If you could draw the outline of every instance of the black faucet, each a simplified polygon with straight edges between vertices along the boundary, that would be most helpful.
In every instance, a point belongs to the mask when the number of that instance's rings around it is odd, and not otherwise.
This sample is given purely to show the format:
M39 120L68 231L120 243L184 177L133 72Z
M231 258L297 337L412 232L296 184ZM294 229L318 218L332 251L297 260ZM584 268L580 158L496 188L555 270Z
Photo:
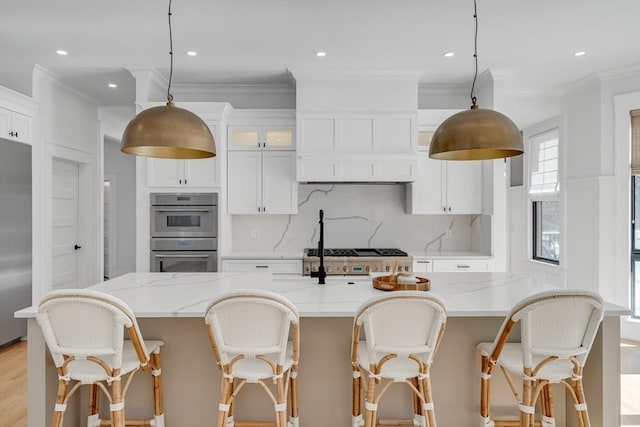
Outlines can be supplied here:
M320 230L318 246L319 262L318 272L311 272L311 277L318 277L318 284L325 284L326 273L324 265L324 239L323 216L323 210L319 210L319 220Z

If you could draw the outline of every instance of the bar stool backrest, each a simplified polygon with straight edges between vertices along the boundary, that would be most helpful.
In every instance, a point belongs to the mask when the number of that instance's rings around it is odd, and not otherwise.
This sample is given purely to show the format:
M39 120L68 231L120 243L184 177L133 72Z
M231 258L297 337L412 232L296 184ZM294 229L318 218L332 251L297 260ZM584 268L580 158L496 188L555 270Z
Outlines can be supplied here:
M236 356L254 357L258 355L272 355L278 365L284 365L290 329L291 324L298 325L299 319L297 310L289 301L275 293L258 290L240 290L225 295L212 302L205 313L205 322L209 328L216 357L222 365L227 365ZM294 345L294 356L297 361L298 347L298 336L292 341Z
M561 358L576 357L580 365L584 365L589 352L604 314L604 302L598 294L581 290L555 290L547 292L543 292L523 300L514 306L503 324L495 342L495 346L509 323L521 322L521 338L523 353L523 362L525 367L533 367L533 356L557 356Z
M45 340L57 367L63 366L65 356L70 356L76 359L83 359L89 356L101 357L108 356L112 364L111 368L120 368L126 328L137 352L140 362L144 365L149 359L149 355L144 345L134 314L126 303L110 295L98 291L83 289L55 290L43 298L38 307L37 320L42 329Z
M369 355L369 360L375 363L387 354L394 353L405 357L411 354L418 356L426 363L430 363L432 359L443 332L446 319L446 310L443 303L437 298L422 291L394 291L395 292L372 299L362 305L357 312L354 321L356 326L364 326L367 348Z

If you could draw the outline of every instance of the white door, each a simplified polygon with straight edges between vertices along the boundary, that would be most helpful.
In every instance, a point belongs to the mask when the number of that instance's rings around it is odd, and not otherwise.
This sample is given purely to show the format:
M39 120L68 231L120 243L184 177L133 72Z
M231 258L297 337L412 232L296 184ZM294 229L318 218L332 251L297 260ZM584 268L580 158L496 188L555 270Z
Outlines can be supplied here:
M78 287L78 254L81 244L78 240L78 180L79 172L77 164L54 158L52 171L52 288L54 289Z
M228 153L228 214L256 214L261 213L263 209L262 198L262 186L261 151L232 151Z
M446 161L446 187L447 213L458 214L482 214L482 161Z

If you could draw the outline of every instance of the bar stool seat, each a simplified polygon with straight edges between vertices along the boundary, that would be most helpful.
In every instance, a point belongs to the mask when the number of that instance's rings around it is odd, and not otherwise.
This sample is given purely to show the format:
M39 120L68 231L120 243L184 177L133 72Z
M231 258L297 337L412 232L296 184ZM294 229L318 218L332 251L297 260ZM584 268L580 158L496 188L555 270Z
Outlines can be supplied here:
M83 289L55 290L43 298L38 307L37 321L40 326L58 372L58 389L52 426L62 427L68 400L83 385L90 385L88 427L107 425L118 427L129 425L164 427L160 357L160 349L164 343L158 340L143 340L134 314L124 302L110 295L98 291ZM153 379L152 389L154 402L153 417L134 420L125 420L125 397L135 373L140 370L150 371ZM99 418L99 389L110 402L110 421L104 421ZM126 329L130 339L124 339Z

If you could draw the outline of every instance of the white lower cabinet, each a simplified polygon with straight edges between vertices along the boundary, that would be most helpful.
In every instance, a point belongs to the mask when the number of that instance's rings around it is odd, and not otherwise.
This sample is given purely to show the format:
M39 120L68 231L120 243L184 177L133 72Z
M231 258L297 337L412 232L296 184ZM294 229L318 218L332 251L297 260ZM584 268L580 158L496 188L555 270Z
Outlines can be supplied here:
M433 270L433 261L430 259L424 259L414 258L413 263L413 272L415 273L426 272L432 272Z
M229 151L228 156L228 214L290 214L297 213L297 184L295 180L295 152L291 151Z
M433 272L485 272L492 271L493 267L493 261L490 259L433 259Z
M283 273L287 273L302 274L302 260L300 259L291 260L255 259L226 259L222 261L222 272L260 272Z

